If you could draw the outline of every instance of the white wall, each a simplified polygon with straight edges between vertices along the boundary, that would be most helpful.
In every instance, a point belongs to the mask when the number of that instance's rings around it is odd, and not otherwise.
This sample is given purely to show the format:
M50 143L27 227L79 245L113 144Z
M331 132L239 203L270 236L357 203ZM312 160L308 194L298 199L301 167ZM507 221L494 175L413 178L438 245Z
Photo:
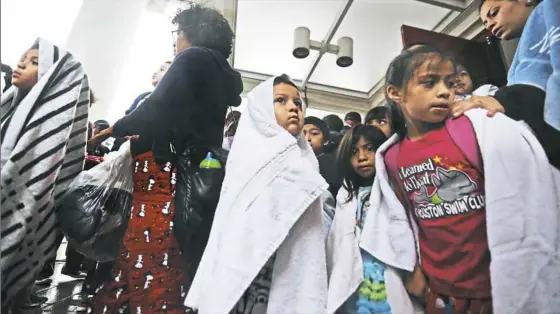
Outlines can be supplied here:
M69 49L83 64L90 79L90 85L99 102L92 106L90 113L90 120L108 119L116 105L114 101L116 95L121 92L119 89L124 67L131 56L130 48L134 41L137 29L148 0L94 0L84 1L67 41L67 45ZM145 40L152 40L148 36ZM144 54L144 50L137 53Z
M14 68L21 56L33 43L38 37L42 37L57 45L64 47L73 25L84 0L1 0L1 17L0 21L1 55L2 62Z
M171 32L173 28L171 18L181 4L174 1L158 0L1 0L1 54L2 62L14 67L22 54L33 42L39 36L43 37L73 53L83 64L90 79L90 84L98 100L90 112L90 120L105 119L113 122L122 116L132 102L140 93L151 90L151 75L164 61L173 59L173 52ZM226 16L233 17L234 0L214 0L210 1L199 1L224 11Z

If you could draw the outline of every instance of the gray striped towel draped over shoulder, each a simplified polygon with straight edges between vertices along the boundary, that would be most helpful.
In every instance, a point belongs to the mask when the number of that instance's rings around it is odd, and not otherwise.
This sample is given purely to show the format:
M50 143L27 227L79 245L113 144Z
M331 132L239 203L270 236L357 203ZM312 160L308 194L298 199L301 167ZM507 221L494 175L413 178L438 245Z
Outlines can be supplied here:
M3 307L23 287L34 280L45 261L56 253L57 248L55 242L57 224L54 211L54 204L62 195L74 177L82 171L86 152L87 130L90 91L87 77L81 64L70 54L42 39L38 39L39 49L38 82L24 98L18 97L18 87L12 86L1 98L1 208L1 282Z

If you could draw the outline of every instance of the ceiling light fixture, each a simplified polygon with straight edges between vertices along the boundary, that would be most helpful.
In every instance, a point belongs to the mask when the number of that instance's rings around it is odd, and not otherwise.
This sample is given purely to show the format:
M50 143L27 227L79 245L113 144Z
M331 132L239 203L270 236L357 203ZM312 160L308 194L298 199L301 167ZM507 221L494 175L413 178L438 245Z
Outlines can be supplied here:
M314 50L336 54L337 58L336 62L339 67L347 67L353 64L353 39L349 37L342 37L337 40L337 45L329 44L325 44L322 42L315 41L310 39L310 30L306 27L297 27L294 33L294 42L293 57L300 59L306 58L310 54L310 50Z

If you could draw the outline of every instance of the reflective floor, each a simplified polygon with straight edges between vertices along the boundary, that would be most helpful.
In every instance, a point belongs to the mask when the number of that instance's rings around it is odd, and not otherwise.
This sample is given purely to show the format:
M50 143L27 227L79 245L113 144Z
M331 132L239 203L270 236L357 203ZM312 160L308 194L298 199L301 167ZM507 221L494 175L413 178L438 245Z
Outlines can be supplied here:
M64 265L65 257L66 243L63 243L58 251L56 264L55 265L55 273L52 277L53 281L49 286L36 286L37 294L48 298L47 303L42 306L42 309L30 309L20 312L23 314L57 313L78 313L82 298L80 293L81 291L83 279L77 279L61 274L61 270Z

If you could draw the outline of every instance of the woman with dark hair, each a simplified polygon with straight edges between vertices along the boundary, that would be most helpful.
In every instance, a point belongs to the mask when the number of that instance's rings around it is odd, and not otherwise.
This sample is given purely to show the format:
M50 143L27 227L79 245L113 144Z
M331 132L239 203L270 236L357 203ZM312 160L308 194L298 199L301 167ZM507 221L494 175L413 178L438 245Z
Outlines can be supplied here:
M520 38L516 53L508 74L508 85L499 89L493 97L475 96L467 100L456 103L453 109L454 116L459 116L468 109L482 107L488 109L490 115L500 112L515 120L524 122L530 127L545 150L550 161L556 168L560 169L560 102L560 54L558 31L560 26L560 1L554 0L483 0L480 5L480 18L487 29L500 39L505 40Z
M175 187L176 180L173 164L178 157L183 158L192 146L221 147L227 106L238 106L241 102L240 94L243 88L240 74L231 68L227 61L232 49L233 33L227 20L216 10L192 3L189 8L178 12L172 21L178 28L173 33L176 37L176 56L168 70L149 97L133 111L91 139L89 145L95 145L110 136L121 137L139 135L131 141L131 153L135 162L130 167L134 180L131 218L110 279L105 282L90 306L93 313L117 313L125 310L136 313L185 313L185 307L181 302L189 289L192 278L188 278L196 269L186 269L184 258L193 252L182 251L174 234L173 219L185 208L175 208L173 195L186 192Z

